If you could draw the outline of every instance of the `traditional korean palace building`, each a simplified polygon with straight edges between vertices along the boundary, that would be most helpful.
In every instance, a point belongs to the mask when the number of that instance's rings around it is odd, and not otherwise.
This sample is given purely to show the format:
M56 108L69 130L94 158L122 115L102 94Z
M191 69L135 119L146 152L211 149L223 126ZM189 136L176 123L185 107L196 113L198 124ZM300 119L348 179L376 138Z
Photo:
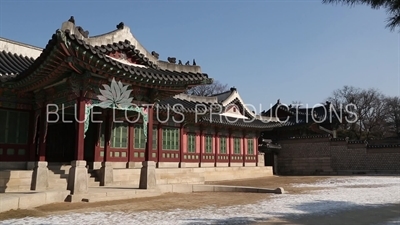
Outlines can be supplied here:
M170 57L165 61L159 60L159 53L147 51L135 38L128 27L121 23L117 25L117 29L107 34L89 37L88 32L76 25L72 18L62 24L62 28L55 32L44 49L1 38L0 45L0 169L33 170L32 190L47 188L47 166L53 163L62 163L71 164L68 181L68 190L77 193L87 190L87 181L85 177L89 170L98 170L102 186L112 182L113 169L122 168L142 168L142 173L148 180L154 167L162 168L207 167L244 167L265 166L258 157L258 140L261 131L279 126L279 122L263 121L245 106L237 90L233 88L226 92L207 97L191 96L183 93L190 88L198 85L211 84L212 80L195 62L183 64Z

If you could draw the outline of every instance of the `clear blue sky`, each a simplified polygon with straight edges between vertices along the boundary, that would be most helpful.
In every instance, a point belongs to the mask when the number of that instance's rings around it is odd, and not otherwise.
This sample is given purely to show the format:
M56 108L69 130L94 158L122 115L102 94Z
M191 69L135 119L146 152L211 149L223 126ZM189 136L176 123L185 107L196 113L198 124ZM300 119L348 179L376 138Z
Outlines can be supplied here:
M386 14L384 10L373 10L366 6L349 7L338 5L323 5L320 0L306 1L227 1L167 1L20 1L16 0L8 1L0 0L0 36L40 47L44 47L53 34L72 14L75 18L76 24L89 31L92 36L112 31L119 22L123 21L142 44L150 51L156 50L164 60L170 56L185 61L194 59L210 77L237 88L245 102L267 109L279 99L283 102L299 101L312 105L324 101L333 91L346 85L350 85L362 88L377 88L387 95L395 96L400 94L399 73L399 31L392 32L385 28Z

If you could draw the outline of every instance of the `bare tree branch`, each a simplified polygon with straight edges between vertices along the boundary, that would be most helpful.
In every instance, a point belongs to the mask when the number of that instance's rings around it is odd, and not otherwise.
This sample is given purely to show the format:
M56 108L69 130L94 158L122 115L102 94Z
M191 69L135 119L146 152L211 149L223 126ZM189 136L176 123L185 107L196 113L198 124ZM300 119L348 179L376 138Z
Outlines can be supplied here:
M327 99L332 102L333 106L337 108L348 109L350 104L355 105L350 111L354 113L354 117L348 118L352 123L345 123L341 125L341 130L347 134L349 134L355 139L384 138L387 134L387 127L386 123L387 119L387 104L384 104L386 98L378 89L362 89L349 86L344 86L343 88L334 91L332 96Z
M218 81L215 81L211 84L207 85L203 85L197 86L186 91L187 94L199 96L209 96L227 91L229 90L228 85L229 84L223 84Z

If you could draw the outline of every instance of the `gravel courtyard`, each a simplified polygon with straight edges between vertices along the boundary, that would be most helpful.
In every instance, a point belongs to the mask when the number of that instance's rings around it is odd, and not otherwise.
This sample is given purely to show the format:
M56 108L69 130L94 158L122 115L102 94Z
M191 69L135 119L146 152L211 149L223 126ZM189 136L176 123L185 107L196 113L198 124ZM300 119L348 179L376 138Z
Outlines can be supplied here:
M400 224L400 177L380 176L355 176L351 177L269 177L258 179L220 182L212 182L216 184L237 185L275 188L283 186L288 193L281 195L253 193L205 193L183 194L167 194L157 197L118 201L103 203L60 203L48 205L29 210L18 210L0 214L0 224L141 224L280 224L302 224L306 225L335 224Z

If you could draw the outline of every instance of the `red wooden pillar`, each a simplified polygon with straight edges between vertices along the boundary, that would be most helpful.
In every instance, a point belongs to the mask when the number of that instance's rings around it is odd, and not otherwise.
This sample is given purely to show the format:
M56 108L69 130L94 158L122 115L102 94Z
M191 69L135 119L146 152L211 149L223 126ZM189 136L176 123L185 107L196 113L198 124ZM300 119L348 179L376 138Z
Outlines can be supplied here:
M243 160L243 166L245 166L246 162L246 152L247 148L246 143L247 145L246 140L246 132L244 129L242 139L242 146L243 150L242 154Z
M200 126L200 140L199 147L200 145L199 163L200 168L201 166L203 154L204 142L204 135L203 128L204 127Z
M256 132L255 136L254 140L255 138L254 144L255 142L255 152L254 150L256 157L255 155L256 159L256 166L258 166L258 154L259 156L258 147L259 149L258 142L260 133L258 132Z
M232 131L230 129L228 137L228 161L229 159L228 164L228 166L231 166L231 159L233 147L232 145L233 145L232 135Z
M145 153L145 161L150 161L151 157L152 146L153 140L153 119L154 121L153 114L153 107L152 105L148 107L148 118L147 133L147 137Z
M44 107L43 109L42 107L41 114L39 120L40 120L39 131L39 141L38 145L39 149L38 157L38 161L46 161L46 140L48 124L47 121L47 114L46 107Z
M99 162L103 160L101 156L100 155L101 149L100 145L101 139L100 141L101 136L102 132L101 134L102 129L103 123L97 123L93 124L97 127L97 135L96 133L97 141L95 145L94 158L95 163L96 162Z
M134 128L133 123L128 123L129 128L128 135L128 163L133 161L134 157Z
M214 166L217 167L218 157L219 149L219 145L218 130L219 129L215 128L214 141L214 152L215 150L214 155L215 162Z
M181 123L180 128L180 147L179 160L179 164L181 168L181 163L183 162L184 148L184 125L185 124Z
M111 113L110 114L110 110L106 109L106 115L103 123L104 127L104 153L103 162L105 162L109 161L110 155L110 142L112 126L112 119L113 117ZM115 113L114 110L113 113Z
M84 160L84 138L85 110L85 102L83 97L79 97L77 100L77 109L76 111L77 113L76 117L77 121L76 137L75 144L76 144L75 148L76 150L75 155L75 159L78 160Z
M162 127L161 123L159 123L157 128L158 132L157 133L158 136L157 141L158 139L157 146L158 144L157 149L157 163L160 162L162 154L162 143L163 141L162 136L163 138L162 133L163 133L162 131Z
M36 136L38 135L37 132L37 124L36 115L34 110L33 109L30 113L29 136L29 161L35 161L36 153Z

